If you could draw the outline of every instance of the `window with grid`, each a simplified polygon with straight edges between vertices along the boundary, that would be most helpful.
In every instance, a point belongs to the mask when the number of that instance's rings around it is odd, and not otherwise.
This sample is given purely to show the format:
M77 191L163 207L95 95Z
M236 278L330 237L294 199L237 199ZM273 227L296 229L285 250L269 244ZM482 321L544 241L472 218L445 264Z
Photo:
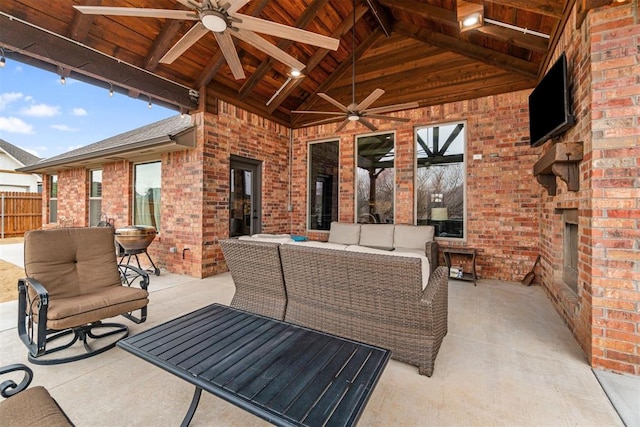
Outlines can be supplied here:
M465 235L465 169L465 162L466 134L464 121L419 127L415 130L416 176L415 211L418 224L429 224L435 226L435 236L440 238L463 239Z

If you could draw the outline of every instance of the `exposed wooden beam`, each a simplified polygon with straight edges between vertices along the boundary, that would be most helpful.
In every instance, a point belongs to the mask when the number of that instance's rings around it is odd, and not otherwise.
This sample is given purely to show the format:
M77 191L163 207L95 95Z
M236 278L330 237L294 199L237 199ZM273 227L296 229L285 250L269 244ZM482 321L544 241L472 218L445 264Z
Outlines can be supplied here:
M29 58L33 59L32 63L47 64L63 69L84 77L90 81L110 82L124 91L135 90L146 94L153 98L155 103L159 103L177 110L184 109L190 109L198 105L189 94L189 88L168 80L107 55L101 53L72 40L41 29L23 21L0 14L0 43L12 51L15 58L29 63ZM73 73L71 77L78 78Z
M184 23L182 21L170 19L163 26L160 32L154 41L153 45L148 53L144 63L144 68L150 71L155 70L159 64L159 60L166 54L173 44L174 39Z
M378 0L366 0L367 4L368 4L370 9L377 21L381 29L388 38L392 32L392 24L393 20L388 11L379 4Z
M565 7L565 1L551 0L485 0L486 2L530 12L541 15L552 17L557 19L562 17Z
M390 8L395 9L419 16L430 20L434 22L457 27L456 15L455 11L433 6L413 0L378 0L379 3Z
M240 89L239 93L241 99L245 99L253 90L256 86L272 68L274 60L271 58L264 62L253 72L251 76ZM316 16L321 9L325 6L328 0L314 0L305 10L301 16L296 21L294 25L295 27L304 29ZM280 49L286 51L294 42L286 39L278 42L276 46Z
M70 26L67 36L72 39L80 42L84 41L95 18L95 15L86 15L78 11L76 11L74 15L73 21ZM102 4L102 0L87 0L84 5L89 6L98 6Z
M515 72L523 75L527 77L536 77L538 69L537 65L524 60L470 43L444 34L426 30L423 28L410 24L404 24L402 25L396 25L395 31L400 34L410 37L441 48L449 50L482 62L511 72Z
M507 44L523 48L540 53L547 53L549 43L548 40L531 34L527 34L520 31L489 24L485 22L483 26L476 29L475 31L479 32L499 41L506 42Z
M297 79L291 81L272 102L269 106L269 112L273 113L292 92L296 88L302 83L303 79ZM331 35L331 37L340 38L350 31L353 26L353 11L348 17L344 19ZM306 73L310 73L324 58L330 51L326 49L318 49L308 61L305 70ZM357 23L368 10L366 6L360 5L356 5L356 21Z

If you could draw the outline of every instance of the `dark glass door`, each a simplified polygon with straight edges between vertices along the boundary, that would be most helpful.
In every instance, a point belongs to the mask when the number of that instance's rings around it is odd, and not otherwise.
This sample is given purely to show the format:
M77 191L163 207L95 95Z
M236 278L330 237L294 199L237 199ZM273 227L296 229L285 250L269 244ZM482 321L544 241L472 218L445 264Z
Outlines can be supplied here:
M230 224L229 233L230 237L255 234L260 232L261 225L260 180L260 167L259 163L248 160L242 160L232 159L231 163L230 182Z

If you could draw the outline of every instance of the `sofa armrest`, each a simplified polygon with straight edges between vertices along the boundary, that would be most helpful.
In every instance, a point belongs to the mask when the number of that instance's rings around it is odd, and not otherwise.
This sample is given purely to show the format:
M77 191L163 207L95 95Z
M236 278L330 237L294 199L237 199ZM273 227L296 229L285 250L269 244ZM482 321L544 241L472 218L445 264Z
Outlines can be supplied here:
M428 283L421 296L421 303L427 305L430 309L432 333L436 336L444 337L447 333L448 321L448 268L443 265L433 270Z
M435 241L428 241L425 245L425 252L426 256L429 260L431 271L435 271L439 264L439 244Z

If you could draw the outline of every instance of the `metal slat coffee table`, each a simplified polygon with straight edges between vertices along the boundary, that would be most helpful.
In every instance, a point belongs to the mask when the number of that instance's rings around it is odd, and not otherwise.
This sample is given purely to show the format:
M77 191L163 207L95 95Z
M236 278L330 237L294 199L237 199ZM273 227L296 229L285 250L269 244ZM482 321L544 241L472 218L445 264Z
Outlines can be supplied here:
M188 425L196 409L203 389L276 425L287 426L348 426L356 423L389 359L391 351L338 337L218 304L213 304L118 342L119 347L183 379L196 387L193 398L182 425Z

